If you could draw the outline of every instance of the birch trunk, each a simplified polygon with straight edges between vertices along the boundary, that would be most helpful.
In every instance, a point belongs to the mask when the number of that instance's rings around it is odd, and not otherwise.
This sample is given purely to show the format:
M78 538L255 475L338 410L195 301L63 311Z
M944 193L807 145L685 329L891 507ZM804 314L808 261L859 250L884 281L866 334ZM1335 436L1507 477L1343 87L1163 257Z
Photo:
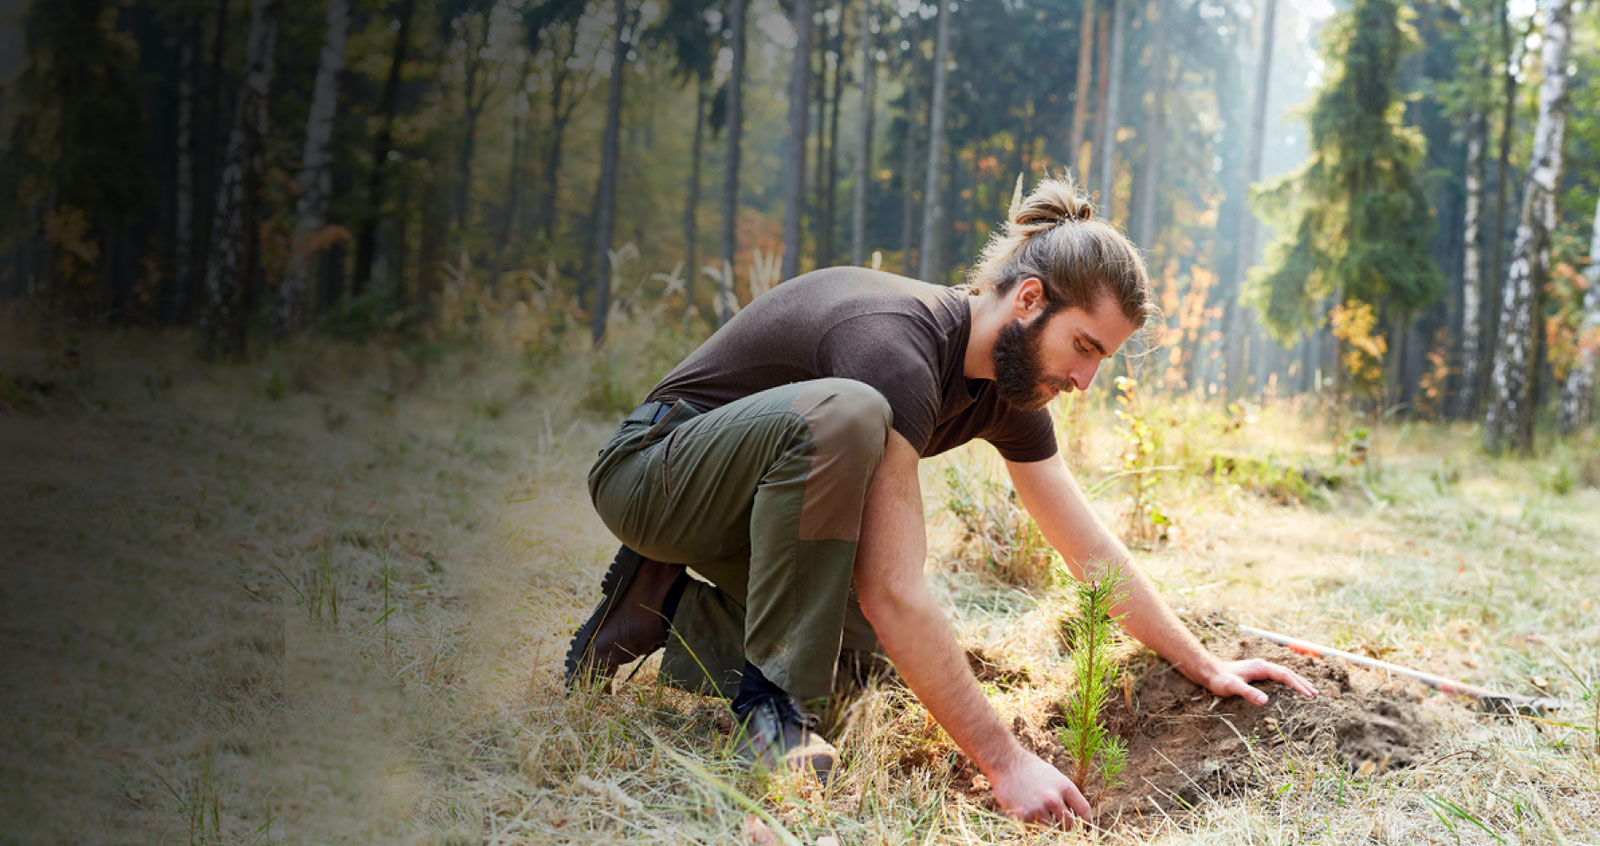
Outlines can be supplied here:
M317 238L324 227L331 186L332 155L331 138L337 106L337 81L345 63L346 34L350 17L350 0L328 0L325 36L321 51L307 127L301 170L297 179L301 192L297 200L296 221L289 264L278 289L274 313L274 329L279 336L299 329L303 323L308 285L314 254L318 251Z
M1073 113L1067 160L1075 170L1074 176L1081 184L1085 166L1082 151L1088 120L1088 105L1094 48L1094 34L1096 22L1095 0L1084 0L1079 28L1079 40Z
M784 180L785 208L784 253L781 266L782 280L788 280L798 275L803 236L802 218L806 203L806 143L808 128L811 35L814 15L814 0L796 0L793 11L793 22L797 39L792 60L789 94L789 133L785 148Z
M1559 428L1565 434L1569 434L1590 424L1593 419L1597 362L1600 358L1600 203L1597 203L1590 252L1591 262L1586 271L1587 284L1578 339L1579 347L1577 359L1565 382L1558 421Z
M1115 165L1116 139L1119 117L1120 81L1123 62L1124 31L1126 24L1127 7L1123 0L1112 0L1111 19L1110 50L1106 67L1105 94L1101 105L1103 117L1097 152L1100 160L1099 177L1101 216L1108 221L1115 220Z
M904 162L902 181L904 189L902 215L901 243L903 254L903 272L908 276L913 275L915 266L912 260L914 251L914 218L917 206L914 186L918 160L917 141L917 131L920 114L920 105L917 95L919 87L913 82L908 84ZM920 51L920 25L912 40L914 51ZM911 75L914 80L917 63L914 52Z
M930 102L930 134L925 187L919 269L919 279L933 282L936 254L935 240L939 235L941 208L939 184L946 106L946 91L947 79L946 66L949 47L950 0L937 0L938 8L933 66L934 74L932 96Z
M1465 181L1466 193L1463 232L1464 249L1462 275L1462 312L1460 360L1461 378L1455 401L1455 414L1459 417L1467 417L1475 413L1478 405L1479 364L1482 357L1481 326L1482 296L1481 259L1479 244L1481 239L1481 215L1487 129L1487 116L1476 109L1470 118Z
M261 171L263 142L268 129L268 101L274 70L274 58L282 0L255 0L248 37L247 57L224 166L217 191L212 249L206 280L206 301L200 324L201 353L206 357L242 357L245 347L247 286L254 262L250 252L255 215L255 196Z
M745 20L747 0L732 0L730 14L730 32L732 60L726 95L726 125L727 145L724 166L724 179L721 210L722 224L721 250L722 270L718 277L719 288L716 299L717 324L721 327L731 316L730 302L733 295L733 271L737 245L737 215L742 126L742 91L746 53Z
M1521 61L1513 57L1517 51L1509 25L1509 0L1498 3L1498 23L1502 51L1505 57L1500 135L1497 165L1497 185L1495 225L1490 238L1490 286L1486 298L1486 307L1480 315L1485 321L1483 336L1486 340L1478 364L1485 375L1474 388L1480 396L1487 395L1489 388L1486 376L1492 370L1495 340L1499 335L1499 310L1497 305L1504 291L1506 269L1503 263L1503 254L1508 215L1510 178L1509 164L1516 106L1517 74Z
M852 209L851 264L863 266L865 257L865 223L866 191L871 172L871 154L873 130L876 67L873 54L874 50L873 28L876 23L872 8L872 0L864 0L861 39L861 66L862 94L853 182Z
M1498 349L1491 377L1491 397L1484 425L1484 448L1494 454L1510 448L1523 453L1532 451L1534 407L1541 362L1538 352L1542 347L1544 288L1547 279L1551 234L1556 222L1556 196L1561 168L1568 93L1567 69L1570 53L1571 0L1546 0L1547 23L1544 32L1539 114L1521 215L1502 302Z
M596 270L591 328L592 343L597 347L603 344L608 320L611 266L610 257L615 221L615 192L619 154L620 112L626 58L629 47L626 40L627 18L627 0L614 0L614 28L605 129L603 134L601 172L595 200L595 230L597 234Z
M1167 27L1167 15L1159 2L1151 2L1149 14L1154 17L1153 54L1151 69L1154 79L1149 138L1145 144L1140 170L1140 191L1133 208L1133 236L1135 243L1141 246L1148 256L1152 251L1155 240L1154 223L1162 159L1164 153L1168 65L1166 41Z
M1238 301L1244 279L1254 260L1255 215L1249 200L1249 186L1260 178L1272 56L1275 37L1275 17L1277 0L1266 0L1260 35L1260 47L1242 187L1240 197L1236 263L1226 334L1226 397L1235 400L1245 388L1243 340L1247 332L1244 308Z

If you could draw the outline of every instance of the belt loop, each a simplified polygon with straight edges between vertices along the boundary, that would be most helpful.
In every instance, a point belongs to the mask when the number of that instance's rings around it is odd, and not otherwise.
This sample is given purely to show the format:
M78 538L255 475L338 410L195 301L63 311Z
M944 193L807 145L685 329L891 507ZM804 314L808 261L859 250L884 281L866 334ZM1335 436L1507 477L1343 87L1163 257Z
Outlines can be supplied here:
M638 448L643 449L656 439L664 428L675 419L679 417L681 412L687 407L687 403L681 399L675 401L659 418L651 427L640 442Z

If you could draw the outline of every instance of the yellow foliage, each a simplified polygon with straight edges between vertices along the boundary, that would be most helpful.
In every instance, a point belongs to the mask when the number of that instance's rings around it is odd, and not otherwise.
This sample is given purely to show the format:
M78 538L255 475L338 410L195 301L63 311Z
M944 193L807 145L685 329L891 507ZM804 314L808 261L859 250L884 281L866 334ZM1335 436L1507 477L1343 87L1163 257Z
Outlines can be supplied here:
M1357 300L1350 300L1332 308L1329 313L1330 326L1333 334L1347 345L1343 361L1346 371L1359 382L1369 387L1375 385L1381 380L1383 363L1387 350L1387 340L1377 331L1377 317L1370 304Z

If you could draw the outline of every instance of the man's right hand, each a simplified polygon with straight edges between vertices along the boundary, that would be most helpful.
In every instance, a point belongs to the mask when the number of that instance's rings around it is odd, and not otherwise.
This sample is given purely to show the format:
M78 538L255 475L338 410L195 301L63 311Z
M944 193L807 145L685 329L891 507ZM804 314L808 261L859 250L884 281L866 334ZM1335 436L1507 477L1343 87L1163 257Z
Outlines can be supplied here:
M1076 784L1052 765L1033 754L1019 749L1020 753L1010 765L988 774L997 804L1004 813L1026 822L1053 823L1069 829L1073 823L1073 817L1087 818L1092 811Z

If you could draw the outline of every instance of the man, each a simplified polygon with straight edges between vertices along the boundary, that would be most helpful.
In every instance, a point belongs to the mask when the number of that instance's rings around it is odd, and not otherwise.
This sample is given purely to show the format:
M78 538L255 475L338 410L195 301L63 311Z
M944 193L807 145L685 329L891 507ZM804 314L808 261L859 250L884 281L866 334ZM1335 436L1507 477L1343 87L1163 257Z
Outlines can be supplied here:
M1099 219L1067 180L1045 180L1028 198L1015 198L1006 228L989 243L968 288L946 288L860 268L823 269L789 281L753 302L666 377L602 450L588 480L599 515L625 544L602 583L603 600L574 638L566 666L569 685L587 676L611 677L620 665L666 645L661 672L667 681L729 695L742 727L742 754L769 765L810 769L826 779L838 753L818 735L797 700L829 693L840 655L885 652L911 690L989 779L1001 809L1021 819L1069 822L1090 812L1077 786L1055 768L1022 748L985 699L924 576L926 543L916 461L980 437L1000 450L1020 499L1077 578L1093 578L1109 564L1129 578L1124 628L1213 694L1267 701L1249 682L1271 679L1313 696L1311 685L1288 669L1263 661L1223 662L1208 653L1170 611L1122 546L1096 518L1057 450L1046 404L1059 393L1089 388L1097 368L1155 312L1145 268L1133 244Z

